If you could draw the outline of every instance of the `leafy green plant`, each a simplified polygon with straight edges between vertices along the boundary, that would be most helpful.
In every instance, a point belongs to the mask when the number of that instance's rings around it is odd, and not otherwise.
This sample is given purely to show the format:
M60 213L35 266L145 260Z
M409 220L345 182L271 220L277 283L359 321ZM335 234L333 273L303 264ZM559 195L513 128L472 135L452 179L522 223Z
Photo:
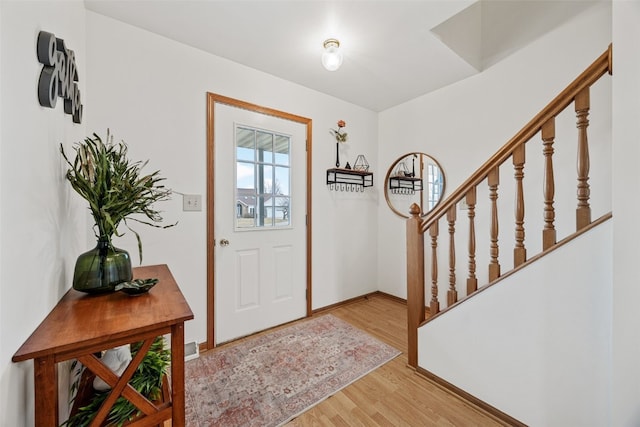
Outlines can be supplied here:
M170 352L165 346L163 337L157 337L129 382L130 385L144 396L151 400L155 400L160 397L162 390L162 382L170 363ZM62 427L82 427L90 425L101 405L109 395L109 391L95 392L88 404L79 408L77 413L73 415L60 426ZM106 420L108 424L120 427L126 422L141 414L135 406L123 397L119 397L112 407ZM132 358L138 352L143 342L131 344ZM77 381L72 386L72 390L77 389Z
M76 155L72 163L67 156L61 143L60 151L70 168L65 175L75 191L87 201L95 223L94 232L98 240L108 241L110 246L112 235L120 236L117 228L122 221L136 236L140 259L142 263L142 244L139 234L131 228L127 222L129 220L159 228L167 228L176 224L161 226L156 224L162 221L162 215L152 206L156 202L170 199L171 191L160 184L164 180L158 170L143 176L142 169L148 162L131 162L127 157L128 148L124 142L114 143L112 135L107 131L106 143L96 134L75 145Z

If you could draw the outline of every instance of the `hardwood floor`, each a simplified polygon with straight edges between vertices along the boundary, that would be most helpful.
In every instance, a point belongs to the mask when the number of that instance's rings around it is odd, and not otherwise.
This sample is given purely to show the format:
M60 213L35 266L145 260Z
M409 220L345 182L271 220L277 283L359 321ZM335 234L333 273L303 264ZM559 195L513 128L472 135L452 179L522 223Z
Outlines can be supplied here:
M464 401L407 367L406 305L383 295L374 295L364 300L324 311L315 315L330 313L364 330L381 340L401 350L403 354L352 384L309 410L287 424L288 427L303 426L498 426L505 425L471 404Z

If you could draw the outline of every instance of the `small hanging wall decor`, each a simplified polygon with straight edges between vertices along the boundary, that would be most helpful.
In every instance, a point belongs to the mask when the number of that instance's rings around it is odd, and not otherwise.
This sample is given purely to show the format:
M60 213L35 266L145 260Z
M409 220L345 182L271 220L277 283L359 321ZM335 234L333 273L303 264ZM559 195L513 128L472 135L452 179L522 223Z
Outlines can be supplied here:
M64 112L71 115L74 123L81 123L83 107L77 82L78 76L74 52L66 48L64 40L57 38L51 32L40 31L37 42L37 57L39 62L43 64L38 84L38 97L41 107L55 108L58 95L64 99Z

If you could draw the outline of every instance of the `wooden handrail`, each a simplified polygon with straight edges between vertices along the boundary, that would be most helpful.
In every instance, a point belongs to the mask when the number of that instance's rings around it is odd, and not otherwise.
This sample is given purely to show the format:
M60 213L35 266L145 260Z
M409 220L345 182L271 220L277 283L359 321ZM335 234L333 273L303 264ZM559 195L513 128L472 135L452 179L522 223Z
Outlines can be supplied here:
M421 226L423 232L427 230L433 222L445 215L448 210L465 196L467 192L480 183L489 173L493 169L506 161L517 147L531 139L548 121L556 116L570 104L580 92L594 84L604 73L612 74L612 45L610 44L607 50L570 84L514 136L449 196L435 207L424 219Z
M552 250L559 244L556 240L554 198L555 188L553 162L555 135L555 118L574 102L578 132L577 163L577 189L576 234L592 227L590 199L588 132L590 105L590 87L606 73L612 74L612 44L609 48L465 181L422 220L418 205L412 205L407 223L407 284L408 318L408 360L410 366L417 368L417 329L425 320L425 307L429 307L430 315L440 314L440 293L438 285L438 266L443 260L438 260L439 221L446 223L449 236L440 238L449 242L448 265L449 285L446 290L446 311L459 303L456 285L456 257L455 238L458 203L464 199L467 206L467 218L469 226L468 247L468 273L464 300L502 278ZM539 132L542 140L542 154L544 158L544 173L542 187L544 198L542 241L542 252L528 261L525 243L525 202L523 185L526 144ZM500 168L510 158L512 159L515 183L515 246L513 250L513 270L501 272L499 236L499 213L497 202L499 196ZM488 273L488 283L479 288L476 273L476 188L485 179L488 185L489 207L489 233L490 239ZM431 246L430 291L430 301L425 300L425 271L425 243ZM429 241L425 242L425 233Z

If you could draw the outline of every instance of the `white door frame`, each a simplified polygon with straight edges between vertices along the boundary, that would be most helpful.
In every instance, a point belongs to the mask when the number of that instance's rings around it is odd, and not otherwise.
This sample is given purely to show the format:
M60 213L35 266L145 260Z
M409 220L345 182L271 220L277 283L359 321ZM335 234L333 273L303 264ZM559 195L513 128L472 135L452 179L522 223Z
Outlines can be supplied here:
M215 138L215 107L216 103L244 109L259 114L263 114L300 123L306 125L306 265L306 293L307 299L306 316L309 317L312 313L311 254L312 228L311 215L312 149L312 120L307 118L212 93L207 93L207 199L206 203L207 209L207 341L201 345L202 349L210 349L215 347L215 261L216 239L214 225L215 214L214 207L215 182L214 175Z

